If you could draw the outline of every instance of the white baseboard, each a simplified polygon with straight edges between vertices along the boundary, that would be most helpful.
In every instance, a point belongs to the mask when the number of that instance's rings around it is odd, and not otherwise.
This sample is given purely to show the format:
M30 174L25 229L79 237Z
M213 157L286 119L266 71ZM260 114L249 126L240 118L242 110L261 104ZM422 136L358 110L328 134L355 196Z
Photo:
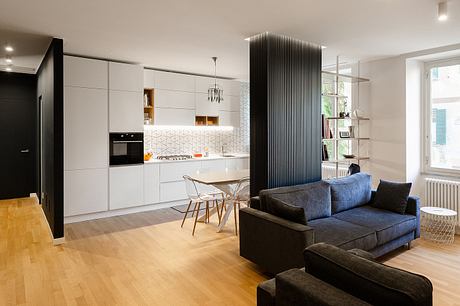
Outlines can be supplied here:
M127 208L100 212L88 214L72 216L68 216L64 218L64 224L67 224L92 220L105 218L142 212L149 211L181 205L188 204L188 200L183 200L179 201L167 202L162 203L152 204L142 206Z

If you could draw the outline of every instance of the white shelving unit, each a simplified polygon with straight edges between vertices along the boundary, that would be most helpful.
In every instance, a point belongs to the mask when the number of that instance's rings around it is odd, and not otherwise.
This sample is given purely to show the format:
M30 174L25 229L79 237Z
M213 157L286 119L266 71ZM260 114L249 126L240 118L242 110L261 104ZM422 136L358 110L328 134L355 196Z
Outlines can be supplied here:
M340 166L344 164L348 165L353 162L359 165L361 161L369 160L369 157L365 155L361 155L361 142L370 141L370 137L361 137L362 134L361 129L363 121L369 121L371 118L364 118L340 117L340 110L349 97L341 93L339 89L339 83L350 83L359 85L362 82L368 82L371 80L357 76L352 76L339 73L340 67L339 58L337 57L335 72L325 71L322 72L322 84L329 84L333 85L333 92L326 92L322 93L322 96L333 100L332 109L332 116L326 117L325 120L328 121L333 137L331 138L323 137L323 144L329 145L333 145L333 154L328 159L323 161L323 164L335 166L335 177L338 177L340 172ZM355 135L349 138L341 138L339 135L339 122L343 121L351 122L351 125L355 127ZM347 158L339 156L339 148L340 142L347 142L348 151L356 157L351 158ZM355 91L358 96L353 97L359 101L359 89Z

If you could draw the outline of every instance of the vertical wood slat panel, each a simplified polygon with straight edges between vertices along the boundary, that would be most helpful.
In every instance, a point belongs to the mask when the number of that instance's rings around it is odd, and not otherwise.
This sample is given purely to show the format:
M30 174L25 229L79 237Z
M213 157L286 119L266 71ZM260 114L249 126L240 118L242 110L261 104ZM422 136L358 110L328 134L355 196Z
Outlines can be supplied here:
M252 38L250 44L250 79L251 157L251 194L256 196L261 189L311 182L321 180L321 47L288 37L264 33Z

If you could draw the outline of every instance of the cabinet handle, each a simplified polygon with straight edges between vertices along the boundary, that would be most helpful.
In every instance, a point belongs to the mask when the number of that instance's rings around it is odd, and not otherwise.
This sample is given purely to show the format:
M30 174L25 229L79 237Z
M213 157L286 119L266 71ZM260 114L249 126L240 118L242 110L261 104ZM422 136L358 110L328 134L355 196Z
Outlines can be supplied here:
M24 149L19 152L23 153L29 153L29 149Z

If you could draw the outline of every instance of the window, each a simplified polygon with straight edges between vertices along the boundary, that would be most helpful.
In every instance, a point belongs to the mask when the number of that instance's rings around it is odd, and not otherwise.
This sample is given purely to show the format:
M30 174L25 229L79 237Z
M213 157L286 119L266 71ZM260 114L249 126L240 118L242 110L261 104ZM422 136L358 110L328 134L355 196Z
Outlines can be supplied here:
M426 132L425 139L427 140L426 147L426 165L428 171L437 172L456 172L460 173L460 59L455 61L431 63L426 66L427 84L427 105Z

